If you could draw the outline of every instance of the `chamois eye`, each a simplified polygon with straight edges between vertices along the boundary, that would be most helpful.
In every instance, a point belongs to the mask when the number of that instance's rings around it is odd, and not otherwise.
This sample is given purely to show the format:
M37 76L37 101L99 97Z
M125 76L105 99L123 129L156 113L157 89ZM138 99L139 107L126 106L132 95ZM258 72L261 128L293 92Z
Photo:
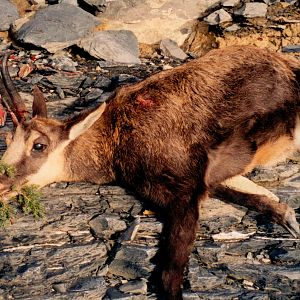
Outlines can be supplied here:
M43 144L39 143L35 143L33 146L33 151L39 152L43 152L46 148L47 146Z

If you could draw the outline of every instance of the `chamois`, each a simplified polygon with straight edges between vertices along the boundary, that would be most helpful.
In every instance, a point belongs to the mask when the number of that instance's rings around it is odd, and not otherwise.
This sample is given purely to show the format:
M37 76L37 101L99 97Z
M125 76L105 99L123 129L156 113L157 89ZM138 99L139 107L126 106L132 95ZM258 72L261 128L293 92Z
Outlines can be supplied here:
M36 184L41 187L56 181L86 181L98 184L118 183L132 190L164 212L166 219L165 227L166 237L162 251L164 258L161 274L162 293L166 299L182 300L181 286L184 270L194 241L199 213L199 203L211 194L270 215L274 221L285 227L296 237L299 233L299 227L293 210L285 204L274 201L275 196L266 190L258 187L242 176L257 166L275 163L291 152L300 149L300 62L278 53L273 53L250 46L236 46L211 51L204 56L172 69L155 74L138 83L119 88L106 103L64 121L47 118L46 105L38 90L34 90L33 117L29 120L28 113L18 98L14 101L15 92L7 71L7 54L4 58L2 76L6 89L14 91L9 93L12 105L6 105L14 119L15 129L13 135L7 138L8 147L2 159L6 163L14 166L17 171L14 179L2 176L0 180L0 191L3 197L11 196L10 186L21 187L26 184Z

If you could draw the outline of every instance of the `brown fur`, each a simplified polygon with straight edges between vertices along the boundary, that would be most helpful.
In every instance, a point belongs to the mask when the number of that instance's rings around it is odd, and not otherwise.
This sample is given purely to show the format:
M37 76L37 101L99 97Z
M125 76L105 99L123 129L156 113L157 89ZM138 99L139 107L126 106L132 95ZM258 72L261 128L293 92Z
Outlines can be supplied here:
M173 69L156 74L139 83L119 89L109 102L104 112L89 129L68 144L64 151L65 162L64 179L75 181L84 180L102 184L118 181L165 211L167 221L165 225L165 245L163 249L164 261L162 268L162 289L166 299L181 299L181 285L184 268L187 262L195 235L198 217L198 205L200 200L206 198L208 193L215 193L219 191L241 203L245 198L245 205L271 214L277 222L285 226L285 206L272 204L265 196L255 196L219 187L223 181L236 175L243 174L259 164L263 164L279 154L283 141L292 141L297 117L299 113L300 93L299 83L296 77L300 69L300 63L280 55L252 47L233 47L222 50L213 50L202 58ZM86 116L81 115L60 125L50 135L67 140L68 131L76 124L84 121ZM49 119L32 120L33 127L41 123L48 127ZM276 146L277 151L269 151Z

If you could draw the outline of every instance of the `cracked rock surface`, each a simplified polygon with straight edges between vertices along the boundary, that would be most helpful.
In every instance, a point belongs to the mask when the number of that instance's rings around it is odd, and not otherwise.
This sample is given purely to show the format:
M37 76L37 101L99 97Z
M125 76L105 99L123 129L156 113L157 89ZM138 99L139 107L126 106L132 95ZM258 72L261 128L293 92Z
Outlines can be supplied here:
M157 251L164 220L149 210L147 204L119 186L101 186L83 183L70 184L66 183L57 183L44 188L42 201L46 210L46 217L35 221L32 216L19 212L9 227L0 229L0 299L158 299L149 278L155 266L153 259ZM199 227L193 250L185 274L183 286L184 299L298 299L300 287L300 240L293 237L281 227L270 222L268 218L239 206L224 203L217 199L208 199L201 205ZM32 100L30 89L34 82L38 82L47 97L51 115L61 118L70 113L95 105L107 97L116 86L137 82L151 73L163 69L166 64L169 68L182 62L170 60L143 60L141 65L128 67L111 65L98 68L98 64L92 61L74 60L65 53L63 58L47 56L44 52L32 51L21 51L10 61L10 68L17 68L16 75L24 64L34 57L35 71L23 79L14 81L29 106ZM296 215L299 222L300 204L299 188L300 184L298 156L294 156L284 163L270 169L255 170L249 177L268 188L296 210ZM103 90L100 98L90 99L83 98L95 88ZM77 72L61 70L70 67L75 68ZM4 138L6 126L0 133ZM1 139L1 152L5 148ZM62 92L65 98L59 98Z

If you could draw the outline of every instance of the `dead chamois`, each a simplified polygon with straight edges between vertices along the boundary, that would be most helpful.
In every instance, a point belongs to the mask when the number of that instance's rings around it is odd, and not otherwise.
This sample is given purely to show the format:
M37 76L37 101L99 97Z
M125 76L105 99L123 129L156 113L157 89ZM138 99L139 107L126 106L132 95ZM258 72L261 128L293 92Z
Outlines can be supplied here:
M1 96L12 99L4 103L14 119L15 131L7 139L8 148L3 157L3 162L13 166L17 172L13 179L3 175L0 180L1 197L9 197L13 192L9 189L13 185L19 189L26 184L35 184L41 187L56 181L85 181L101 184L116 182L126 186L165 212L167 221L165 225L166 239L162 251L164 258L162 269L162 289L165 299L182 299L181 288L183 273L194 240L199 212L199 203L209 195L214 195L271 216L273 220L286 228L295 236L300 232L293 210L285 204L273 201L276 196L241 176L257 166L277 162L291 152L300 148L300 62L277 53L272 53L253 47L232 47L222 50L213 50L203 57L173 69L156 74L139 83L118 89L107 103L65 121L60 121L47 118L46 105L38 89L34 90L33 116L28 120L28 114L14 87L7 71L7 54L4 58L2 76L7 92Z

